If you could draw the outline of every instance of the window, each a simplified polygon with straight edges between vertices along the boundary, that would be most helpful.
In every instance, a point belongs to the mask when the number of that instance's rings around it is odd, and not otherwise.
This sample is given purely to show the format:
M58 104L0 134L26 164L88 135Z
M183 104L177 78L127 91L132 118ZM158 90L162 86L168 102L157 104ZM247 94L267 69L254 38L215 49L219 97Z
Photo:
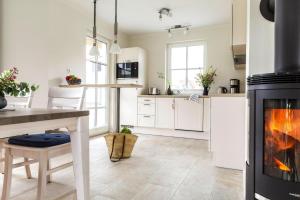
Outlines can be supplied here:
M86 92L86 99L85 103L86 107L90 112L89 127L96 132L103 132L108 130L108 122L109 117L108 113L109 106L108 102L109 98L109 90L106 88L89 88ZM96 59L90 56L89 52L93 44L93 39L88 36L86 44L86 84L104 84L108 83L109 72L108 69L108 55L107 51L108 47L107 42L102 41L98 41L98 46L100 54L100 57Z
M172 89L189 90L198 89L202 88L196 83L195 78L198 73L202 73L206 64L206 46L205 42L189 42L185 43L181 43L173 44L168 45L168 79L171 83Z

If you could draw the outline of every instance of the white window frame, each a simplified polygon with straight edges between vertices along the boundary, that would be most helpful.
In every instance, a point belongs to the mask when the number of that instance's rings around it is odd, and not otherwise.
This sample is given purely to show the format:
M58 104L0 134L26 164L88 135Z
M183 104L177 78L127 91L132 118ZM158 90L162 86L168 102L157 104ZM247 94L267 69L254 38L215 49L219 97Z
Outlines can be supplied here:
M88 88L91 89L95 89L95 102L94 107L88 107L85 109L95 109L95 120L97 123L97 110L102 108L106 109L105 116L107 120L107 126L103 127L99 127L91 129L90 130L90 136L92 136L108 132L109 130L110 118L109 114L110 108L110 103L109 105L110 99L110 91L108 88L107 93L106 100L107 104L105 107L101 106L98 106L98 88ZM103 65L107 67L107 70L106 75L107 79L106 83L109 83L110 81L110 56L109 52L110 42L106 39L100 36L97 36L97 40L98 42L105 43L106 45L107 59L106 57L107 62L106 63L102 63L98 61L94 61L90 60L90 62L96 62L101 65ZM95 81L97 84L98 80L98 77L96 71L95 72ZM88 35L87 38L91 38L92 40L92 37ZM86 63L88 61L87 57L86 59Z
M167 59L166 72L166 76L167 78L165 83L167 88L168 86L167 79L171 82L171 86L172 86L172 82L171 71L174 70L186 70L186 76L185 81L186 79L186 84L184 89L179 89L183 92L188 92L186 93L193 92L198 92L204 89L201 87L198 89L193 89L187 88L188 82L188 71L190 70L201 69L205 70L207 67L207 42L203 40L196 40L198 41L193 41L181 42L171 43L167 44ZM202 68L188 68L188 48L186 48L186 66L185 68L177 69L171 69L171 49L174 47L189 47L191 46L204 46L204 67ZM171 88L174 89L178 89L176 88Z

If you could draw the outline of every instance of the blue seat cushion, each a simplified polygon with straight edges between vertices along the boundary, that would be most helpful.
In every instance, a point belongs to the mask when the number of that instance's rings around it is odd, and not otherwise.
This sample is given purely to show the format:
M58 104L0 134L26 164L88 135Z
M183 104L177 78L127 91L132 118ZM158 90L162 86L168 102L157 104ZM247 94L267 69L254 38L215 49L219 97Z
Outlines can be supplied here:
M8 141L9 144L11 144L29 147L35 147L42 148L60 145L62 144L69 143L70 141L70 137L68 134L62 133L55 133L51 134L43 133L41 134L25 135L10 137Z

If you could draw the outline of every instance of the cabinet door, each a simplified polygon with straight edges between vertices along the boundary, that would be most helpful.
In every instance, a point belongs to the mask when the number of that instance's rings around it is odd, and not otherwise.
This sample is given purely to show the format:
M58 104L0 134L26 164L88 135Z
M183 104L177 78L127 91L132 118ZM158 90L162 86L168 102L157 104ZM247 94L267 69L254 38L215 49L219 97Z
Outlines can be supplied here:
M175 116L174 109L174 99L172 98L156 98L156 128L163 128L174 129L174 117Z
M187 130L198 131L203 131L203 104L204 102L202 98L199 103L195 102L189 100L185 98L179 98L175 99L175 129Z
M126 88L122 89L121 88L120 99L120 125L124 125L135 126L137 125L137 91L136 89L128 88L129 89Z
M121 53L118 55L117 60L120 63L133 62L137 62L139 58L140 54L140 52L138 48L123 48L125 49L121 49Z

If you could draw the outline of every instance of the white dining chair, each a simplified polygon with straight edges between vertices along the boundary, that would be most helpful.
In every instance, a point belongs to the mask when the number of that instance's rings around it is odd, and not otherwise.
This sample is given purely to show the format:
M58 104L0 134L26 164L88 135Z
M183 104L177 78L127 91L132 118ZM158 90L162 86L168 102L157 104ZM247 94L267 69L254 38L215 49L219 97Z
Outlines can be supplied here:
M12 161L15 156L25 156L31 159L28 163L39 162L38 184L37 199L42 200L45 198L46 189L46 185L50 182L50 175L54 173L69 167L73 166L73 162L71 162L58 166L54 168L51 168L50 163L50 159L61 156L67 154L72 153L71 145L70 142L53 146L42 147L44 148L21 145L17 145L6 143L2 146L5 148L5 168L3 188L2 195L2 200L9 200L12 176L12 169L17 167ZM48 98L48 109L73 109L80 110L83 108L83 104L85 93L85 88L64 88L54 87L49 89ZM60 134L64 134L59 131L49 131L52 133L58 132ZM33 137L36 135L29 135L29 137ZM38 135L43 137L43 133ZM22 164L27 164L25 162ZM74 191L75 195L77 193Z
M31 108L32 104L32 101L34 93L32 92L31 91L28 95L22 96L16 96L18 97L10 96L6 95L7 104L7 108L11 109L22 108ZM5 158L4 160L5 153L2 147L2 142L0 142L0 171L3 175L4 171L4 164ZM32 178L30 167L29 165L25 165L26 175L28 179ZM24 158L24 163L28 162L28 158Z

